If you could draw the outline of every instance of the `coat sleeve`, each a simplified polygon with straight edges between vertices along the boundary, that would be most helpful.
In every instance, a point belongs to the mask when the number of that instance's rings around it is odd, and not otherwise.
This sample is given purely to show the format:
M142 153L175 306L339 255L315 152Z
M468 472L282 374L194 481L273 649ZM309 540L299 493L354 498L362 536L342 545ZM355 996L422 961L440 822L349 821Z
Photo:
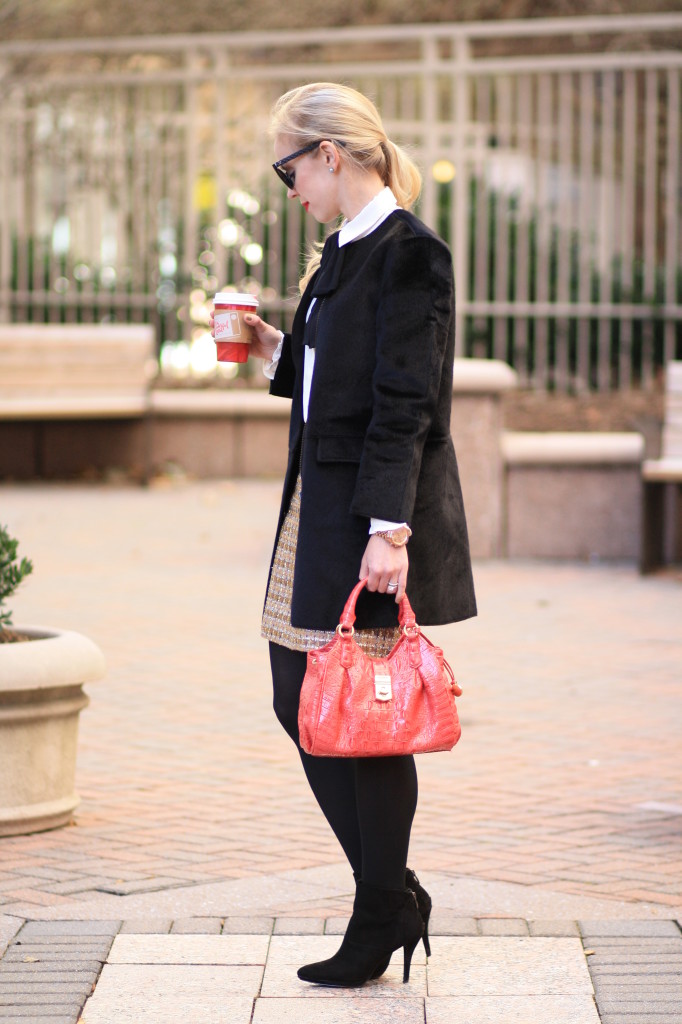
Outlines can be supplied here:
M271 382L269 389L269 394L292 399L295 383L295 368L292 356L292 335L285 333L280 357L275 370L275 375Z
M424 445L435 411L444 373L452 373L454 314L454 288L451 257L447 246L434 235L414 235L393 244L384 266L376 322L376 364L372 383L373 411L366 435L351 510L355 514L399 522L411 520ZM447 352L450 366L444 366Z

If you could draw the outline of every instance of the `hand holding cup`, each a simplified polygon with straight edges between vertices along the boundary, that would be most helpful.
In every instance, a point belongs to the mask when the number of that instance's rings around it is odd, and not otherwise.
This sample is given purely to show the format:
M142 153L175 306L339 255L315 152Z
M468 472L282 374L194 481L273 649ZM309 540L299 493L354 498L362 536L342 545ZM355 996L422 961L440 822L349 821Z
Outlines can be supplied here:
M280 340L279 330L261 319L254 310L259 306L254 296L237 296L231 293L219 293L215 299L215 309L210 314L209 320L211 333L217 345L219 361L245 362L249 354L267 360L271 359ZM237 299L246 300L238 304Z

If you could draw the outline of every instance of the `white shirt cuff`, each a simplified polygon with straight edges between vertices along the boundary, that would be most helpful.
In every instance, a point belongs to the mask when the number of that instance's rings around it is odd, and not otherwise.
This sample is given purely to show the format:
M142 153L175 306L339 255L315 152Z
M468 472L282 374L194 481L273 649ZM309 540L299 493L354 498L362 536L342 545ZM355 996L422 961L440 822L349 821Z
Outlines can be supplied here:
M369 534L372 535L380 531L395 530L408 525L408 524L404 522L400 523L382 520L381 519L371 518L370 523Z
M281 355L284 339L284 333L280 331L280 340L274 352L271 360L265 360L263 364L263 372L266 377L271 380L274 379L277 366Z

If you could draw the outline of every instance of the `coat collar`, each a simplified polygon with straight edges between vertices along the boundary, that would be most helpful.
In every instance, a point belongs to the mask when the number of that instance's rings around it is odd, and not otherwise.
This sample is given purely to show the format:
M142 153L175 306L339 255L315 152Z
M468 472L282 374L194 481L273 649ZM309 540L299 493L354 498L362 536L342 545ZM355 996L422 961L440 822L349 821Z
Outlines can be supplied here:
M397 201L390 187L385 187L351 220L344 223L340 230L336 231L327 238L322 252L320 268L314 280L311 296L317 298L327 295L336 290L344 262L344 247L348 244L372 233L397 207Z

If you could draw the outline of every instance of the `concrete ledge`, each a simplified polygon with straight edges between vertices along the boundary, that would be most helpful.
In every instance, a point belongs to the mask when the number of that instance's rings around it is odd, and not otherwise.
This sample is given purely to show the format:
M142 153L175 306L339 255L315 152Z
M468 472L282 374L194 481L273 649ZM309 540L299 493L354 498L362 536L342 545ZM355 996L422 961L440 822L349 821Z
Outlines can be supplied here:
M496 360L457 358L454 364L451 430L455 446L462 484L472 553L477 558L497 557L502 553L503 533L503 466L500 448L500 437L503 423L502 394L517 386L517 375L507 364Z
M646 482L676 483L682 483L682 458L664 458L657 460L647 460L643 463L642 470L643 477Z
M644 438L638 433L599 433L559 432L545 433L523 432L503 432L501 442L504 461L509 465L569 465L640 464L644 456Z
M249 417L247 416L288 417L291 406L290 400L273 396L265 389L224 390L198 389L159 389L152 391L150 401L151 410L159 416L168 415ZM498 361L477 359L459 359L455 362L453 376L453 394L495 394L515 388L517 384L517 374L506 364Z
M270 396L266 389L151 389L147 387L144 400L147 415L136 420L132 408L115 411L99 392L88 408L84 396L38 393L31 402L21 393L22 410L3 416L0 408L0 476L19 480L64 479L117 469L141 479L172 464L197 478L283 476L287 461L290 400ZM477 557L497 557L502 552L502 492L503 468L500 446L503 393L516 385L516 374L504 362L462 358L455 361L453 376L452 428L464 493L472 552ZM3 394L0 357L0 399ZM81 421L92 413L89 423Z
M453 393L499 393L516 388L518 383L518 374L507 364L498 360L494 360L467 358L459 358L455 360L453 374Z
M201 478L222 477L249 477L283 475L286 468L288 451L288 429L291 400L269 395L268 390L207 390L180 389L153 391L151 395L151 461L154 468L169 463L178 464L190 474Z
M150 408L154 415L160 417L222 417L234 419L263 418L288 420L291 408L291 400L270 395L266 390L219 390L176 389L177 390L153 390L150 397Z
M112 396L106 395L85 397L74 395L60 397L48 395L41 397L32 396L20 397L0 395L0 419L11 420L73 419L136 418L143 416L149 407L146 393L138 392L127 396Z
M501 440L505 471L505 553L511 557L533 557L579 560L638 560L640 548L641 502L642 489L641 466L644 453L644 440L639 434L619 433L522 433L506 432Z
M151 462L155 467L170 462L179 464L191 474L201 477L224 476L244 477L282 475L286 466L288 426L291 404L289 400L272 396L263 388L238 390L182 389L154 390L151 395ZM505 364L497 361L460 359L455 362L453 384L452 429L463 485L472 551L476 557L498 556L502 551L502 460L500 452L500 434L502 427L501 394L516 384L516 373Z
M154 327L149 324L110 323L106 324L96 323L70 323L64 324L32 322L28 323L0 323L0 348L11 342L17 341L26 346L32 343L45 346L46 340L57 343L61 346L78 347L85 343L92 342L94 338L100 339L102 343L123 340L146 346L149 340L154 338Z

